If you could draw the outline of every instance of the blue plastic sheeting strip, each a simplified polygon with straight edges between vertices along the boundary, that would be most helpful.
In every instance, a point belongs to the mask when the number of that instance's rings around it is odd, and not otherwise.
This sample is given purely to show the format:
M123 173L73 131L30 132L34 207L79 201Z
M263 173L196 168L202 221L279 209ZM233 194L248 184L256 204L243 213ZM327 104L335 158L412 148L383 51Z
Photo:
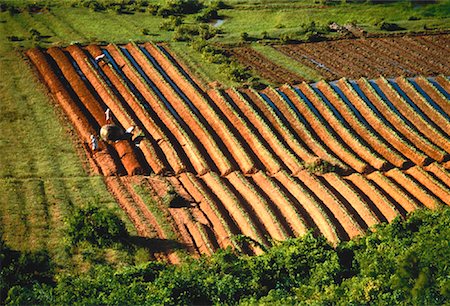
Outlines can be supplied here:
M296 114L298 119L306 126L309 126L308 122L306 120L294 105L290 99L281 91L277 89L277 91L284 100L295 113Z
M375 135L377 134L372 127L360 113L354 106L347 98L341 90L336 84L330 84L331 86L342 100L351 110L353 114L357 117L362 124Z
M436 89L440 92L449 100L450 100L450 95L437 81L433 78L428 78L428 79Z
M345 120L332 104L328 100L325 96L316 86L316 85L311 86L311 87L313 90L322 100L328 107L332 112L337 119L347 128L349 129L348 123Z
M448 120L450 121L450 117L441 109L439 105L438 106L432 98L419 86L414 79L408 79L414 88L416 90L425 98L430 105L444 117Z
M441 129L425 115L422 111L406 94L399 86L394 80L388 80L389 84L396 90L409 105L414 108L415 112L419 114L422 118L424 120L431 126L440 132L441 132Z
M148 103L142 95L137 89L133 83L129 80L115 61L108 51L104 49L102 49L102 51L106 56L108 60L108 62L112 65L114 69L120 76L124 81L125 83L144 107L147 110L151 109L150 105Z
M178 114L173 108L171 104L169 103L165 97L159 90L155 85L149 78L131 55L125 48L121 48L121 49L123 53L136 69L139 73L150 86L152 89L165 105L167 108L177 120L181 123L183 123L180 116Z
M416 130L415 126L405 117L398 111L385 95L381 90L377 84L372 80L369 81L369 82L372 87L380 97L389 107L389 108L399 116L403 122L408 125L411 129ZM421 135L420 131L419 134Z
M195 107L186 95L179 88L173 81L166 73L157 62L148 52L145 48L141 47L139 47L140 49L151 62L153 65L159 72L162 76L165 81L169 83L169 84L175 91L188 105L191 109L196 115L200 116L200 114L196 107Z
M275 105L269 98L268 96L263 93L258 93L263 99L274 111L279 118L285 123L287 123L287 120Z

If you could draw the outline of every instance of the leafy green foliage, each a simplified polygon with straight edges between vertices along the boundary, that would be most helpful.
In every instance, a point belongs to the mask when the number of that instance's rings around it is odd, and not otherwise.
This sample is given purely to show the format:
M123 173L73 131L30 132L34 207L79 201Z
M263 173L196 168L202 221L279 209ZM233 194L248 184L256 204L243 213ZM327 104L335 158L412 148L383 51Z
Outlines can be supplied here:
M174 31L176 27L177 27L183 24L183 21L181 17L179 16L170 16L169 18L165 20L161 23L160 28L162 30L170 31Z
M48 255L45 251L29 252L22 252L15 251L9 248L1 238L0 240L0 304L4 303L9 290L15 286L18 288L24 287L28 287L37 282L45 284L50 282L51 284L53 268Z
M195 19L200 22L209 22L213 20L218 19L220 18L216 7L208 7L204 9L201 12Z
M167 0L165 4L158 8L158 15L164 17L175 16L179 16L189 14L194 14L198 12L203 8L203 4L197 0Z
M404 30L404 28L400 27L398 24L394 23L383 22L380 24L380 28L381 30L390 31L395 31Z
M115 270L109 266L98 266L81 275L60 275L56 285L51 286L45 283L36 283L32 286L17 286L9 291L8 302L15 303L86 304L248 304L306 304L411 305L443 305L450 297L450 284L448 273L450 253L449 236L450 208L446 207L436 211L422 210L413 213L407 220L397 219L390 224L378 226L375 231L349 242L342 243L334 250L323 237L315 237L310 233L301 238L280 242L259 256L244 256L230 249L220 250L212 256L193 259L176 266L155 262Z
M311 173L322 174L330 172L334 172L338 170L339 170L337 166L334 165L325 160L322 159L318 159L313 162L304 164L306 170Z
M115 214L107 210L103 210L97 207L89 206L88 207L79 209L70 217L68 233L72 245L76 245L80 242L85 241L97 246L110 246L114 243L124 239L128 237L128 233L124 224Z
M191 41L199 37L200 39L207 40L213 37L217 34L217 30L209 25L205 24L182 24L174 28L174 32L173 39L176 41Z

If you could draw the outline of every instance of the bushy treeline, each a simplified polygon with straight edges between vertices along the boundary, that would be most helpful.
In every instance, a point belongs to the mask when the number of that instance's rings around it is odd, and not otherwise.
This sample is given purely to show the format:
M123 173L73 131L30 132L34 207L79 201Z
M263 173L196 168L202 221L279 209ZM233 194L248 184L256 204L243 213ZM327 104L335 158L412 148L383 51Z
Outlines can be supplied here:
M91 269L88 273L55 275L55 284L33 277L11 283L6 302L12 304L114 304L118 305L165 304L306 304L379 305L441 305L450 299L450 281L449 277L450 261L450 208L446 207L435 211L419 210L405 220L397 219L390 224L380 226L365 236L349 242L344 242L333 248L322 238L309 234L302 238L277 243L263 255L253 257L239 254L229 249L219 251L211 257L204 257L174 266L156 262L135 266L130 266L117 270L105 265L99 265ZM1 264L1 276L12 275L13 271L22 272L20 261L15 261L16 267L11 268L11 259L7 265ZM1 244L1 258L10 258L10 251Z

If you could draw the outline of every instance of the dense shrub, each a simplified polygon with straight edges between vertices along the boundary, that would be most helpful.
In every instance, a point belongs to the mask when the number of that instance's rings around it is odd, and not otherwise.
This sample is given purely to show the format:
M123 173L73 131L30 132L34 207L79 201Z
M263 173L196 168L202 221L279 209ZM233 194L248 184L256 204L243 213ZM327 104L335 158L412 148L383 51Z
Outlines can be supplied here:
M249 34L246 32L242 32L240 35L241 40L244 41L248 41L250 38Z
M176 41L191 41L196 39L198 36L200 39L207 40L215 36L217 32L216 29L206 24L195 25L193 24L184 24L175 28L173 38Z
M48 284L52 283L53 275L53 267L46 251L28 252L21 252L15 251L9 248L2 239L0 234L0 304L4 303L9 291L16 286L16 295L21 296L20 292L23 291L19 288L31 287L35 283Z
M203 4L198 0L167 0L165 4L159 7L158 11L158 15L163 16L161 17L177 16L189 14L194 14L199 12L203 8Z
M395 31L404 30L404 28L400 27L398 24L394 23L383 22L380 24L380 28L381 30L390 31Z
M171 16L166 20L165 20L160 24L159 28L163 30L170 31L174 31L176 28L177 27L183 24L183 21L181 17L179 16Z
M41 33L37 30L33 28L32 27L29 31L30 35L30 39L35 42L37 42L41 40L42 38Z
M86 208L79 209L70 217L69 222L68 234L71 244L75 245L82 241L86 241L97 246L109 246L116 242L118 242L128 237L128 234L124 224L116 215L109 211L101 209L99 207L89 206Z
M109 10L115 12L119 14L126 13L131 13L139 11L140 12L145 12L150 5L148 0L105 0L74 0L69 4L73 7L79 7L88 8L93 11L104 11Z
M295 304L316 305L443 305L450 299L450 282L448 278L448 269L450 262L450 250L448 238L450 234L450 208L446 206L435 211L425 210L416 211L405 220L398 218L388 225L379 225L365 236L341 243L335 248L331 247L323 236L315 237L311 232L300 238L277 242L263 254L259 256L242 255L230 249L220 250L213 256L187 260L179 265L174 266L153 262L142 265L126 267L116 270L109 266L98 265L85 273L58 275L56 285L35 277L40 273L36 269L42 261L10 250L0 243L0 282L3 292L9 288L7 302L18 304L117 304L165 304L169 305L214 304L264 304L291 305ZM45 269L51 270L43 259ZM22 282L16 278L26 277ZM21 261L22 255L27 260Z
M199 15L197 17L196 15L196 20L200 22L208 22L212 20L218 19L221 17L219 17L217 9L213 7L208 7L204 9L203 9Z
M330 172L334 172L338 170L338 168L334 165L325 160L321 159L318 159L313 162L305 164L305 169L309 172L318 174L322 174Z

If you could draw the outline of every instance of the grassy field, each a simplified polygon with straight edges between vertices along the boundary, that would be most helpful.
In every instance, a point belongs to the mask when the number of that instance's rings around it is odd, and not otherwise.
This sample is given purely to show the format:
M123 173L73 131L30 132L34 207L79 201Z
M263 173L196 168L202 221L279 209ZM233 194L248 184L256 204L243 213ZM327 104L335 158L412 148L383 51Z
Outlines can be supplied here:
M268 59L282 67L289 70L293 71L307 80L312 81L318 81L321 79L321 75L316 71L306 66L305 66L298 62L294 61L284 54L269 46L257 44L253 44L252 47L257 51L265 55Z
M66 247L65 234L66 220L72 213L75 208L92 203L112 209L125 221L130 232L135 233L134 228L108 191L101 177L90 175L83 165L83 153L75 134L65 120L60 109L52 104L45 88L38 80L15 43L7 42L6 35L26 35L25 26L39 27L45 33L44 26L26 13L13 18L8 17L8 22L1 22L0 41L0 128L2 132L0 136L0 227L4 240L12 247L19 250L47 250L58 265L69 269L78 267L85 264L78 253L69 252ZM127 256L126 252L116 252L117 261L122 261ZM31 46L31 41L22 41L23 46Z
M90 176L83 163L84 158L75 134L65 120L61 110L50 103L45 87L38 81L23 55L23 50L36 45L46 47L76 43L124 43L130 41L172 41L173 32L160 30L159 26L164 19L147 13L119 14L109 11L97 12L84 8L72 8L63 1L54 1L49 10L34 13L24 12L13 14L0 12L0 153L0 230L8 244L17 249L24 250L47 249L59 265L68 267L80 264L79 255L68 254L64 237L65 220L75 208L92 202L112 208L119 214L133 234L132 226L125 215L117 206L99 176ZM322 8L311 0L285 1L234 1L225 1L235 8L220 10L219 14L225 18L225 22L218 28L223 32L211 41L218 43L239 43L241 32L248 32L252 37L259 38L262 32L267 32L270 36L277 37L284 33L296 33L302 25L314 21L320 26L332 21L343 23L354 21L370 31L378 31L375 24L382 20L395 22L409 30L423 30L424 26L450 29L450 1L446 0L434 5L415 7L405 2L382 5L354 4L344 4ZM172 42L172 48L206 83L218 81L226 86L239 85L230 81L219 66L206 62L198 52L190 48L186 42ZM311 80L318 80L320 76L299 65L290 65L285 57L269 47L254 45L256 49L279 64ZM31 28L40 32L40 39L32 39ZM185 17L185 22L194 23L193 16ZM24 3L21 1L2 1L2 3ZM115 256L119 262L125 255L120 255ZM415 15L419 20L408 20ZM149 34L142 34L145 28Z
M316 4L312 1L276 1L272 3L262 1L258 1L253 5L236 4L234 8L219 11L220 15L224 17L225 21L220 27L224 34L217 41L232 42L238 41L242 32L247 32L251 37L262 38L261 32L266 32L273 37L278 37L284 33L289 33L295 37L302 24L309 24L314 21L319 26L325 26L332 22L343 24L353 22L371 32L383 32L375 25L382 21L399 23L407 31L419 31L424 30L423 26L426 25L430 28L449 28L450 22L450 1L446 0L434 5L426 6L412 6L409 1L393 2L385 4L354 4L354 3L326 6ZM294 4L299 3L297 8ZM419 18L419 20L408 20L413 19Z

